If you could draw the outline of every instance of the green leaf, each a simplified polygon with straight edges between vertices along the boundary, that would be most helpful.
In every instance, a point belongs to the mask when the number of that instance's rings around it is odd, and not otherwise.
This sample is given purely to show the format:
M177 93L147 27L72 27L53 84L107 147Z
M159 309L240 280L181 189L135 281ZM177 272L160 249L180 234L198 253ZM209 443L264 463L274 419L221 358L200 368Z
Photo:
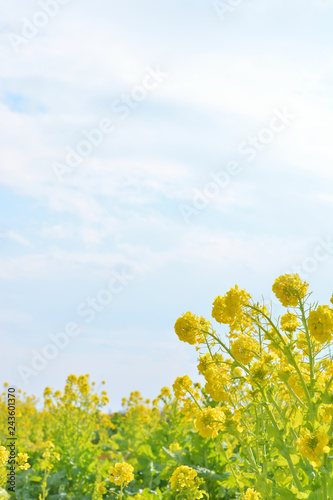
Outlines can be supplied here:
M34 476L30 476L29 479L32 482L38 482L42 481L43 478L41 476L33 475Z

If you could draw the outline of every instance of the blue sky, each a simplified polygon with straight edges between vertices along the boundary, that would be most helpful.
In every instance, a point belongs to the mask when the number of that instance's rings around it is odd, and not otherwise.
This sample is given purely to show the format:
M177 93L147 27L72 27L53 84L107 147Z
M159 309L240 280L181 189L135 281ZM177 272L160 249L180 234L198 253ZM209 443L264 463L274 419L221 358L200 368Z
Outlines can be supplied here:
M56 15L39 14L51 3L19 0L4 7L1 23L0 142L0 225L1 333L4 339L0 356L0 378L39 396L46 385L61 389L68 373L89 373L96 382L106 379L112 409L119 409L121 398L137 388L147 397L154 397L162 386L172 384L176 377L186 374L196 377L196 353L191 347L179 342L172 328L178 316L188 310L209 317L213 298L238 283L259 299L263 293L269 299L274 278L298 267L320 301L327 304L331 295L333 179L332 173L333 81L332 38L333 2L329 0L244 0L221 20L211 0L171 0L165 4L149 0L101 1L71 0L56 8ZM62 332L70 321L80 325L80 333L41 371L23 380L18 367L31 366L32 357L50 342L49 334ZM76 150L86 131L94 130L105 119L114 121L114 130L72 169L60 178L56 175L54 163L66 165L67 148ZM110 303L95 313L90 324L76 312L80 304L103 294L110 280L119 275L132 276L126 285L119 283ZM125 119L114 108L130 94L142 96L142 84L154 70L164 75L142 100L132 100ZM223 185L212 184L212 177L225 176L232 161L238 167ZM44 24L32 29L31 22Z

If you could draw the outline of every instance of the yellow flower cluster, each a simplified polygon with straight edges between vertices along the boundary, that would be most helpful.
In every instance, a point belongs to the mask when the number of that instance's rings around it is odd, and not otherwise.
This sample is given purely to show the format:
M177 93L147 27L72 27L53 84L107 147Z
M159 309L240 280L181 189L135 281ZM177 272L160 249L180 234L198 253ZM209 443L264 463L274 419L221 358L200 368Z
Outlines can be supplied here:
M276 279L272 289L276 296L283 306L287 307L290 306L297 306L299 302L299 296L301 299L305 298L309 284L301 280L298 274L285 274Z
M275 462L265 464L266 469L270 469L282 486L289 484L298 493L303 493L311 482L307 485L299 470L305 465L301 455L309 461L323 481L323 492L326 488L324 475L333 468L326 456L333 445L332 429L333 403L333 361L331 353L326 344L333 341L333 306L309 304L308 283L302 281L298 274L286 274L276 279L273 286L273 291L283 306L295 308L292 313L289 309L280 319L275 319L265 306L253 302L250 295L236 285L223 296L216 297L213 304L212 317L218 322L229 326L229 331L218 334L212 329L206 331L205 344L197 348L199 355L198 372L205 377L205 385L199 395L193 393L194 387L189 377L180 377L174 384L175 396L182 404L182 411L193 418L196 431L204 438L216 438L220 433L234 443L243 459L256 462L256 473L261 474L260 469L265 458L259 448L265 439L262 434L263 427L269 430L267 447L273 449L276 443L273 438L278 431L281 436L281 457ZM242 493L244 500L259 500L265 491L249 488ZM193 334L190 343L195 344L198 334ZM249 472L246 478L251 481L254 476ZM188 312L190 318L199 318ZM298 448L297 455L290 450ZM240 484L248 484L240 478ZM300 481L306 484L300 487ZM237 466L234 471L237 476Z
M318 306L317 310L310 311L308 321L309 334L319 342L323 343L327 342L331 340L333 335L333 312L331 308L326 305Z
M16 459L18 467L22 470L26 470L31 467L29 463L28 464L29 455L26 453L18 453Z
M230 372L231 360L225 360L221 354L217 353L212 356L207 353L204 356L200 355L199 358L198 371L204 376L206 381L205 388L206 393L210 395L214 401L229 401L229 389L231 382Z
M193 468L186 466L179 466L173 473L170 479L170 484L172 489L176 492L186 494L187 498L196 499L200 499L204 497L204 492L199 491L200 486L204 483L203 479L198 478L197 472Z
M188 375L181 377L177 377L172 387L173 387L174 393L175 393L175 397L179 400L183 400L188 398L189 393L192 393L193 389L193 383Z
M173 388L176 399L183 403L181 411L186 418L190 419L195 415L199 408L198 401L200 401L201 397L200 393L197 386L192 383L191 379L187 376L182 377L178 377L173 384Z
M177 451L180 451L181 449L180 445L176 442L169 444L169 450L173 453Z
M243 334L241 334L238 338L231 343L231 351L232 353L238 361L245 365L249 364L252 361L254 357L258 356L259 350L259 345L257 341L253 337Z
M228 401L229 397L228 386L230 383L229 367L225 364L219 366L215 364L211 364L204 374L206 380L205 389L207 393L211 396L213 400L217 402Z
M301 324L296 315L291 313L287 313L281 317L281 330L287 332L291 333L295 331Z
M50 471L52 470L54 466L54 462L60 460L60 454L54 451L55 446L54 446L53 442L47 440L44 444L45 451L42 454L42 460L40 460L41 468L43 470Z
M97 493L101 496L102 496L107 493L107 490L105 486L105 481L103 481L99 483L97 487Z
M321 419L324 423L329 424L332 422L333 414L333 404L325 404L320 408L320 412L319 412Z
M329 453L330 449L328 445L329 441L328 435L324 432L318 430L311 433L308 429L303 429L300 436L297 441L298 448L301 454L308 459L311 464L315 467L320 467L321 463L320 455L325 453Z
M219 408L215 408L207 407L198 412L194 424L196 429L202 437L216 437L219 431L224 430L225 426L224 425L226 418L225 413Z
M258 361L251 364L250 369L251 379L254 383L258 383L262 386L266 385L269 372L268 364L262 361Z
M260 500L261 496L260 494L253 489L252 488L248 488L245 495L245 500Z
M189 311L176 320L175 327L175 331L181 341L186 342L193 345L204 342L205 336L205 332L209 330L210 326L210 322L207 321L203 318L195 315L190 312Z
M212 317L219 323L228 324L235 330L239 329L239 324L243 324L243 328L249 325L250 323L247 319L244 313L244 306L248 305L251 297L245 290L241 290L236 284L235 288L231 288L225 295L216 297L213 303Z
M8 461L9 457L9 453L4 446L0 446L0 466L4 466Z
M119 486L127 486L130 482L134 480L134 476L133 472L134 470L133 466L129 464L124 462L125 463L118 463L113 467L110 468L108 472L109 474L109 478L110 482L114 483Z

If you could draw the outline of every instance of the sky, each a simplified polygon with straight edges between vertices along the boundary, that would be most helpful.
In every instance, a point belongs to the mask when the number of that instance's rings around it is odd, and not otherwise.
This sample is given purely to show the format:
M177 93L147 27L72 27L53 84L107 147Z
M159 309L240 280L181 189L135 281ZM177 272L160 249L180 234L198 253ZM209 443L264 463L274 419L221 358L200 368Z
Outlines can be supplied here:
M333 108L332 0L170 0L166 2L127 0L53 0L0 2L0 207L0 326L1 330L0 379L41 397L46 385L61 390L69 373L88 374L98 384L105 379L111 410L119 410L122 398L137 389L146 397L155 398L162 386L171 385L176 377L187 374L197 380L196 350L178 340L173 328L176 320L186 310L210 318L213 299L237 284L257 299L272 300L271 285L280 274L295 272L308 281L316 299L327 305L332 294L333 248L332 210L333 206Z

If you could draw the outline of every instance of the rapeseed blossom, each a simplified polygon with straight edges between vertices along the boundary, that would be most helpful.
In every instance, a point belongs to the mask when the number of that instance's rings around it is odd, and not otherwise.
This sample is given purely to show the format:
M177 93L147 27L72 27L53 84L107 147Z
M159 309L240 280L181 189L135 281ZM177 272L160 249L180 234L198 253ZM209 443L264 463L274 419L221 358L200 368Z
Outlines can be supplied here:
M130 482L134 480L134 476L133 472L134 470L133 466L129 464L124 462L125 463L116 463L116 465L110 468L108 472L109 474L109 480L119 486L127 486Z
M329 436L324 432L318 431L311 432L307 429L304 429L301 434L297 441L298 448L301 454L308 459L311 464L315 467L319 467L322 462L320 455L325 453L329 453L330 449L328 445L329 441Z
M17 458L16 456L16 461L19 468L19 469L24 470L26 470L31 467L29 463L28 464L29 455L26 453L18 453Z
M283 306L287 307L290 306L297 306L299 302L299 296L301 299L305 298L309 284L301 280L298 274L285 274L276 279L272 288L272 289L276 296Z
M203 318L195 315L190 312L189 311L176 320L175 327L175 331L181 341L186 342L193 345L204 342L205 334L204 332L208 331L210 327L210 323Z
M261 496L260 494L253 489L252 488L248 488L245 495L245 500L260 500Z
M291 333L295 331L301 324L296 315L291 313L285 313L281 318L281 322L280 320L281 326L281 330Z
M170 485L173 490L181 494L185 494L187 498L196 499L200 499L204 497L205 492L199 490L200 486L204 483L204 479L198 478L197 472L193 468L186 466L179 466L173 473L170 479Z
M243 307L248 304L251 297L245 290L240 290L236 284L235 288L231 288L224 296L219 296L215 298L213 305L212 316L217 322L231 325L238 318L243 315Z
M207 407L198 412L195 419L194 424L199 433L203 437L215 437L218 435L219 431L224 430L224 423L226 419L224 412L219 408L215 408Z
M319 342L323 343L327 342L331 340L333 335L333 311L329 306L325 305L321 306L321 305L315 310L310 311L308 321L309 334Z
M231 351L235 358L243 364L246 365L252 361L254 357L258 355L259 351L259 345L257 341L253 338L249 336L242 334L235 340L231 344Z
M5 465L8 461L9 457L9 453L4 446L0 446L0 466L1 466Z

